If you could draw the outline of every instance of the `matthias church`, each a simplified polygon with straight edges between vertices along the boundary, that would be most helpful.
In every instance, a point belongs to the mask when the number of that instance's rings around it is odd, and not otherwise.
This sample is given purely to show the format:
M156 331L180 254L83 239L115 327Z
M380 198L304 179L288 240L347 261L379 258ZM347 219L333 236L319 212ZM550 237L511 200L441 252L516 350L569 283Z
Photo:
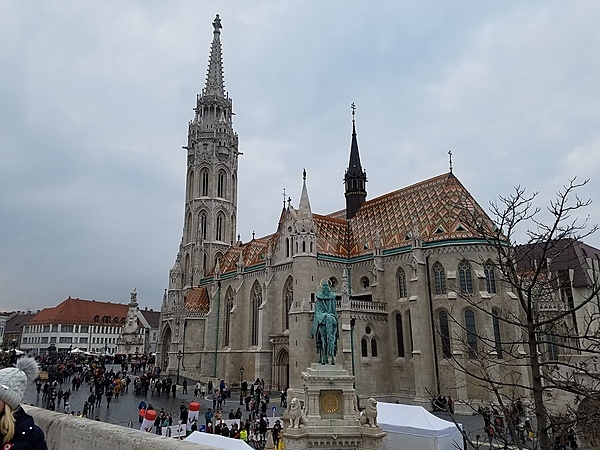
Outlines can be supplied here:
M316 295L325 279L336 294L340 328L336 361L354 375L358 396L428 406L432 395L442 394L466 400L481 397L482 392L451 364L450 357L464 358L465 365L473 355L474 336L490 336L492 340L507 332L497 320L465 301L464 294L479 302L479 307L491 312L496 308L510 308L515 299L496 276L492 262L496 252L477 234L463 216L464 209L489 220L483 210L451 170L370 200L367 196L367 174L361 163L354 115L349 139L349 166L338 170L344 181L345 209L324 214L311 210L309 180L304 173L299 204L285 203L273 233L244 242L236 239L239 141L233 127L233 104L224 87L220 16L216 16L205 86L197 98L194 117L189 123L186 151L187 164L183 235L162 304L157 362L166 374L180 370L182 375L203 381L225 379L234 387L244 380L264 379L267 390L281 391L291 387L301 393L301 372L318 360L314 341L309 340Z

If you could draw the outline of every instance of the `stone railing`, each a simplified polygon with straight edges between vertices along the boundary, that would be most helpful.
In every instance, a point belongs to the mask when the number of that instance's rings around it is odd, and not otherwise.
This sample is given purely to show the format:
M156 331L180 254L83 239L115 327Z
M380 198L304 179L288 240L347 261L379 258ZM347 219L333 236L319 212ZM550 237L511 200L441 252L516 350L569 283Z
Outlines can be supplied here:
M355 300L351 300L350 305L351 303L351 310L356 311L371 311L386 312L386 304L381 302L361 301Z
M138 430L72 416L25 405L24 410L33 417L35 422L45 433L48 450L113 450L196 449L213 449L214 447L201 444L196 444L164 437L149 433L143 433Z

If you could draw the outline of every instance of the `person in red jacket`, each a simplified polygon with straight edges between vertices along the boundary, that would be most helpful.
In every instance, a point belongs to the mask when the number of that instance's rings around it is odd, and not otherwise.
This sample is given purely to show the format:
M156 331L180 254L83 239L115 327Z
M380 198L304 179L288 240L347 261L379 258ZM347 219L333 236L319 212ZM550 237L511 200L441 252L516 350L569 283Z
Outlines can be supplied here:
M0 370L0 439L3 450L47 450L44 433L39 427L35 425L32 417L19 406L23 400L26 386L37 378L39 370L38 366L33 358L22 358L17 361L16 366Z

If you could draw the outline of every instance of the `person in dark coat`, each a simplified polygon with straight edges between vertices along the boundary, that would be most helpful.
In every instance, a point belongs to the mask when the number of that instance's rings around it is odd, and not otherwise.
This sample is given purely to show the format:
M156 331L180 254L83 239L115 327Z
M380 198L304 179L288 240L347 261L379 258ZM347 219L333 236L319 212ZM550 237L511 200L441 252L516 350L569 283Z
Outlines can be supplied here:
M38 366L34 359L25 357L18 360L15 367L7 368L0 370L0 431L0 441L3 449L18 450L47 450L44 433L34 422L33 418L24 411L20 405L23 400L27 382L31 383L37 378L39 371Z

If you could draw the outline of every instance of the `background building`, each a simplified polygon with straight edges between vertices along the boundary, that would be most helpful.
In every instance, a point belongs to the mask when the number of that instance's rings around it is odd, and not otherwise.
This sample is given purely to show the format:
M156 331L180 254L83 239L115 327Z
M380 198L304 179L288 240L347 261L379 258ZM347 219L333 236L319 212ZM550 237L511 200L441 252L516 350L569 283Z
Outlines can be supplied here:
M21 338L23 331L23 327L40 311L34 312L17 311L9 313L4 333L2 344L2 348L9 348L12 340L16 340L21 345Z

